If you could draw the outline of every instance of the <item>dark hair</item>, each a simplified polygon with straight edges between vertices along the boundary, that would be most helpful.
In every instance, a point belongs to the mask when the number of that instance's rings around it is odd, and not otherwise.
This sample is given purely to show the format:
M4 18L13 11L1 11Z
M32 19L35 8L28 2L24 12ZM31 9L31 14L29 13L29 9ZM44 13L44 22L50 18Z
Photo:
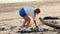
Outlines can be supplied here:
M34 11L34 13L40 14L38 13L40 13L40 9L38 8L37 7Z

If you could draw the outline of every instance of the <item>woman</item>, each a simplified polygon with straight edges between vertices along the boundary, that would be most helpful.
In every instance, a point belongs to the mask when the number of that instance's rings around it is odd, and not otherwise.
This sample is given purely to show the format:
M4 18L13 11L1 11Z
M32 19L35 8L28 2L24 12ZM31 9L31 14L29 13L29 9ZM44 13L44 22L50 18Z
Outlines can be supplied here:
M36 15L40 13L40 9L38 8L34 9L36 8L30 7L24 7L20 9L19 14L22 18L23 16L23 19L26 21L23 23L23 27L29 27L29 26L31 19L30 19L31 16L33 20L36 27L37 29L38 27L35 20L36 16ZM29 17L29 16L30 16L30 17Z

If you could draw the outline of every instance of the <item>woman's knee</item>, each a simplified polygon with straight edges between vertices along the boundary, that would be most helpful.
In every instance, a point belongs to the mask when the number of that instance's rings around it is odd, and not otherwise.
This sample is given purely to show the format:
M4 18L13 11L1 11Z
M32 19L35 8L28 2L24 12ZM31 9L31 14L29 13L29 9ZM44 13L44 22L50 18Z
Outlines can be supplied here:
M31 19L28 19L28 21L31 21Z
M27 16L25 16L24 19L26 21L31 21L31 19Z

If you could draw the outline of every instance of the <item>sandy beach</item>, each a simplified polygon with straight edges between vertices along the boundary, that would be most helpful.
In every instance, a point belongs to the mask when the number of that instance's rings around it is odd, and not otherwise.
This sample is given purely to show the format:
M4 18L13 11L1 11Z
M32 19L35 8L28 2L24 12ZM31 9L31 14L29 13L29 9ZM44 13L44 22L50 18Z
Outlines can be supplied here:
M56 17L54 16L59 17L60 17L60 0L56 1L58 0L53 1L55 0L51 1L53 0L49 1L44 1L46 2L39 1L35 1L23 2L9 3L0 3L0 29L2 27L7 28L5 30L1 31L0 30L0 34L19 34L15 32L19 30L17 29L22 25L24 21L22 17L18 15L20 14L18 13L20 8L23 7L28 6L32 7L39 8L41 9L41 13L38 15L37 15L36 19L38 26L40 24L39 28L40 26L42 28L51 29L49 30L54 29L45 25L40 25L43 24L39 21L39 17L42 17L43 18L47 16L51 16ZM48 31L47 32L43 32L43 34L56 34L57 32L56 30L56 32ZM37 32L39 33L25 33L28 34L42 34L42 32ZM34 26L33 22L31 24L34 28ZM12 26L12 30L10 29ZM14 26L15 28L13 28ZM59 21L58 20L58 22L59 22ZM16 27L16 26L17 26L18 27ZM8 29L8 30L7 31L7 29ZM58 33L58 34L59 34L60 33ZM32 25L32 24L33 24L33 25Z

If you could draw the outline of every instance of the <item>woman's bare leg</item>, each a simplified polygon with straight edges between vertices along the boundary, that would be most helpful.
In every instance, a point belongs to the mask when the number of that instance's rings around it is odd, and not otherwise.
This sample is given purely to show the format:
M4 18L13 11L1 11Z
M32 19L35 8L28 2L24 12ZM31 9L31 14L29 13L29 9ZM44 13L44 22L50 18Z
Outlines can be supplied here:
M25 22L23 24L24 27L27 27L26 23L28 22L28 18L30 17L26 16L24 18Z
M29 27L31 19L29 18L28 17L27 27Z
M23 22L23 27L26 27L26 21L27 23L26 19L24 23Z

